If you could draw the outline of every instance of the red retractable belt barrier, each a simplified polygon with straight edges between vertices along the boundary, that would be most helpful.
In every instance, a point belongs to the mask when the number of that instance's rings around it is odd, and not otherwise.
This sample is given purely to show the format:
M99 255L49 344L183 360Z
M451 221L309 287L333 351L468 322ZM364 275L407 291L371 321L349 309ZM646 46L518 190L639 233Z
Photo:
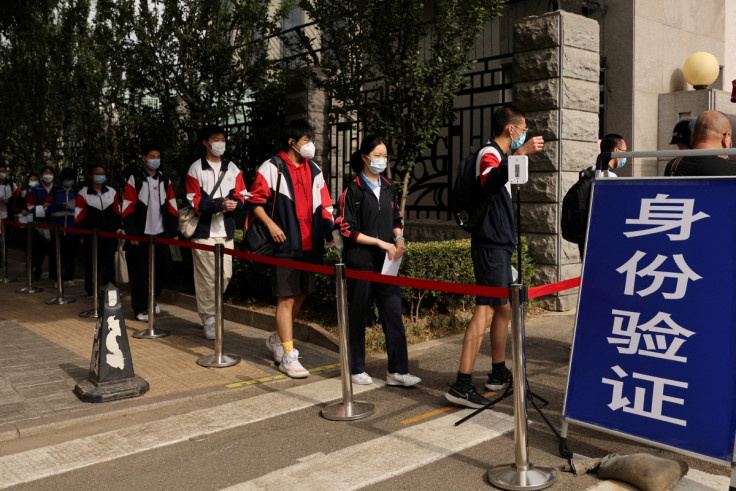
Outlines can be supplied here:
M66 227L59 227L59 231L65 232L74 233L82 235L91 235L92 231L89 229L82 229Z
M509 292L507 288L483 286L385 275L377 273L347 269L346 277L356 279L408 287L467 295L484 296L498 298L509 298ZM232 256L247 260L320 274L334 276L334 268L327 266L300 262L292 260L258 255L248 252L225 248L223 252ZM580 277L530 288L527 295L531 299L555 293L580 286ZM156 243L172 245L211 252L215 249L212 245L200 244L187 241L157 237L153 240ZM103 231L98 231L99 236L117 239L144 242L149 239L145 236L134 236ZM87 235L91 235L91 230L75 228L59 227L61 231ZM27 224L5 220L5 225L25 228ZM53 226L32 223L31 227L53 230Z
M531 299L574 288L580 286L581 277L576 277L576 278L565 280L550 284L530 288L528 292L528 297Z
M305 263L287 259L259 255L248 252L225 248L223 250L225 254L229 254L243 259L284 267L322 274L334 276L334 269L328 266Z

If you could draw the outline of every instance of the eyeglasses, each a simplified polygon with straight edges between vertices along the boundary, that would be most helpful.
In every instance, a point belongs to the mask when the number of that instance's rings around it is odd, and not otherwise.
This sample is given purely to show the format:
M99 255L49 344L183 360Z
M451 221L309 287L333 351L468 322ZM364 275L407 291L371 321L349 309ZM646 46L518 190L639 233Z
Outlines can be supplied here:
M511 126L516 129L516 130L520 135L525 134L527 133L528 129L528 127L521 129L517 126L513 125Z

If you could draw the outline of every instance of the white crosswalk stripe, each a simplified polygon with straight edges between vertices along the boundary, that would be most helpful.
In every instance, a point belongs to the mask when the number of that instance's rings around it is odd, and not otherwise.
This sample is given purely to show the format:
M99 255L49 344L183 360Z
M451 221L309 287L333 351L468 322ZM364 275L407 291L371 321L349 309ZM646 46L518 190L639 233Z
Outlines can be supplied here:
M148 450L178 443L200 435L213 433L245 425L334 400L343 397L340 379L328 379L205 409L70 441L6 456L0 458L0 489L40 479L94 464L103 461L108 461ZM384 386L383 381L374 384L354 387L355 395Z
M340 379L328 379L154 421L57 444L0 457L0 489L31 482L107 461L182 442L192 438L250 424L340 399L342 389ZM457 427L453 424L471 410L467 409L407 426L390 434L359 443L328 454L318 452L299 459L297 463L227 488L233 490L271 489L278 482L298 482L304 490L356 489L390 479L498 437L513 430L513 417L488 410ZM706 491L727 489L729 478L691 469L687 476L673 489L677 491ZM615 481L603 481L591 487L589 491L627 491L635 488ZM369 386L354 385L355 395L384 386L383 382L377 381Z
M671 491L722 491L728 489L729 483L729 477L713 475L696 469L690 469L688 473L673 487ZM588 491L637 491L637 487L618 481L605 481L588 489Z
M513 430L513 418L504 414L486 411L459 426L454 426L460 417L473 410L468 409L463 411L408 427L387 435L269 473L256 479L227 488L231 490L247 490L270 489L274 487L274 483L299 482L299 489L316 491L357 489L399 475L494 438Z

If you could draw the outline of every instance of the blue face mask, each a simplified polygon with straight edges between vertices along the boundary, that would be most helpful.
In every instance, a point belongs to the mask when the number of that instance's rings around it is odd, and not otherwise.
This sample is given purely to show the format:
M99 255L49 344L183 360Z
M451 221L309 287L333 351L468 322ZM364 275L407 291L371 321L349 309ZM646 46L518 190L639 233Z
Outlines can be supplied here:
M94 175L93 178L94 183L99 185L103 185L106 181L106 176L104 175Z
M526 133L524 133L519 135L519 139L518 140L514 140L512 135L511 149L513 150L517 150L519 148L524 144L526 136ZM518 134L515 127L513 129L514 133L515 132Z
M63 182L62 180L62 185L67 188L69 188L74 184L74 180L64 180Z
M626 158L622 158L617 164L617 168L620 168L624 166L625 164L627 159Z
M150 159L148 160L147 161L147 167L153 171L157 170L160 166L160 159Z

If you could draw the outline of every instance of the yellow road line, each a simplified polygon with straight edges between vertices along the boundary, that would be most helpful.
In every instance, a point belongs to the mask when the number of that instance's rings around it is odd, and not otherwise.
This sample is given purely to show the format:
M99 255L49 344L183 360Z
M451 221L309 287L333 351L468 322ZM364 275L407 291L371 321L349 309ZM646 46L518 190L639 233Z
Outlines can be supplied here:
M442 408L405 420L400 423L403 424L408 424L412 423L449 411L454 408L461 407L457 404L453 404ZM496 392L488 392L482 396L487 397L492 395L496 395Z
M283 374L270 376L257 379L234 383L225 385L228 388L235 388L243 386L251 385L270 381L275 380L287 378L287 375ZM335 368L340 367L339 363L327 365L310 369L308 371L312 373L323 371Z

